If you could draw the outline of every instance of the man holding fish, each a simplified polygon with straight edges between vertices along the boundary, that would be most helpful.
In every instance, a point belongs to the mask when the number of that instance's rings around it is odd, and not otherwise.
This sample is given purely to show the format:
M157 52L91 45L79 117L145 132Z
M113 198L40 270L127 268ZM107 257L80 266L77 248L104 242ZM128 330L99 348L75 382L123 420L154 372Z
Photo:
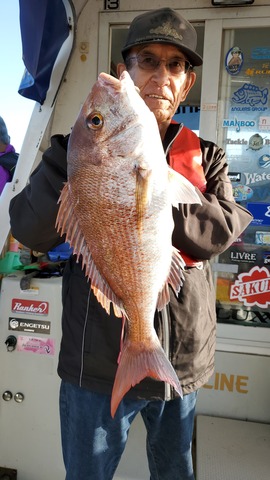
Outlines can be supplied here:
M175 112L194 84L196 77L193 67L203 63L196 51L197 35L192 25L176 12L168 8L162 8L137 16L131 24L126 43L122 51L124 62L118 65L119 80L102 72L88 97L69 137L55 135L26 188L11 201L10 213L12 233L19 241L33 249L44 252L66 240L73 248L73 254L66 266L63 278L63 331L58 371L61 378L60 407L63 455L66 469L66 480L112 480L125 446L130 425L140 411L147 430L147 452L151 480L194 480L191 449L197 390L213 375L216 331L215 296L209 260L227 249L252 220L250 213L234 202L224 151L214 144L199 138L187 128L172 121Z

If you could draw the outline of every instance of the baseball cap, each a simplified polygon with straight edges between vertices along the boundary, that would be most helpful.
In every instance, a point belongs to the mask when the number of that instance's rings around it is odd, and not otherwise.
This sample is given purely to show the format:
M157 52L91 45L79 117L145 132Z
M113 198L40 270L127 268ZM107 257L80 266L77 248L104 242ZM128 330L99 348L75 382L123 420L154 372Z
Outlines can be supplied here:
M126 43L122 50L122 55L125 60L128 52L132 47L144 44L155 43L166 43L176 45L182 51L193 66L197 66L202 65L203 61L199 54L196 52L197 42L197 34L195 28L183 17L175 11L169 8L160 8L160 9L149 11L134 18L134 19L130 25L127 38Z

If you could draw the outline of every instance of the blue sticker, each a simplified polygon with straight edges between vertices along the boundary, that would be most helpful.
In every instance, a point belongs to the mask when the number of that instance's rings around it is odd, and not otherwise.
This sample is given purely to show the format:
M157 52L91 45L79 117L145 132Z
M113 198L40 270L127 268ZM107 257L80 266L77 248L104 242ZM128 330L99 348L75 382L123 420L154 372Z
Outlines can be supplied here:
M259 166L263 168L267 168L270 167L270 155L266 154L264 155L263 155L259 158L258 162Z
M257 60L269 60L270 58L270 47L268 46L264 47L257 47L252 49L251 52L251 58Z
M239 104L247 104L253 107L260 104L265 105L268 101L268 88L260 88L257 86L246 83L241 87L236 91L235 91L232 97L232 102Z
M239 74L243 64L243 54L240 48L235 46L231 48L228 52L226 56L225 62L225 66L227 71L230 75L235 75Z
M254 217L250 225L270 225L270 203L247 203L247 208L251 213Z
M255 123L253 120L248 120L246 119L242 120L238 120L237 116L233 119L224 119L223 121L223 125L221 125L225 128L235 128L236 132L238 132L242 129L240 128L254 128L256 124Z

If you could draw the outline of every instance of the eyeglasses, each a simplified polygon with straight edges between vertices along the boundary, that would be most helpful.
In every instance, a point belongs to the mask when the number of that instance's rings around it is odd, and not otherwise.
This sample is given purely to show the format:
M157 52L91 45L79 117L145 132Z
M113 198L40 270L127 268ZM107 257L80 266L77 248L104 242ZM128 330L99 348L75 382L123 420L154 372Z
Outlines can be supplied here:
M168 60L160 60L157 56L150 54L136 54L138 55L131 56L126 59L126 64L127 68L130 68L133 61L136 61L138 65L141 69L146 71L153 72L158 69L161 64L164 63L168 71L173 75L179 75L187 73L191 69L193 68L189 61L182 59L177 58L173 58Z

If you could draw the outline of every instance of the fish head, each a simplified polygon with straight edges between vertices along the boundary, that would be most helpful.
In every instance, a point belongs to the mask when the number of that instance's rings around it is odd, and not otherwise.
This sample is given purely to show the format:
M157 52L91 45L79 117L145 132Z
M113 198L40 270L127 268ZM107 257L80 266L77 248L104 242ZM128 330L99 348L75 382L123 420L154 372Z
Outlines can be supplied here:
M153 113L149 109L139 94L138 88L134 84L128 72L124 71L119 79L105 73L101 73L84 103L70 135L68 150L68 177L74 174L82 168L82 161L85 165L107 165L112 159L131 158L136 154L140 157L140 144L145 149L145 143L149 144L149 155L150 155L151 142L149 142L149 132L157 141L161 142L157 123ZM151 155L153 156L153 149Z

